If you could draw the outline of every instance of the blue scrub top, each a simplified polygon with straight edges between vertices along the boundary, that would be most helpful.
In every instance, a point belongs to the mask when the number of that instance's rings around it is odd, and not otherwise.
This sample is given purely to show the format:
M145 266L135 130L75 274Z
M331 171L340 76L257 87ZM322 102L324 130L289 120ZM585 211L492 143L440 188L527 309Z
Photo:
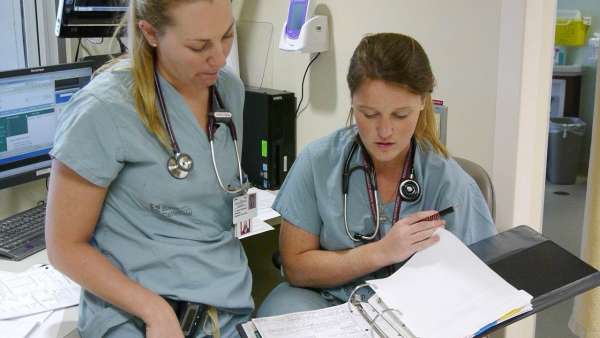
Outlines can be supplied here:
M322 250L345 250L363 244L352 241L346 234L343 216L343 197L341 187L344 162L357 133L356 126L339 130L306 146L296 160L281 189L273 206L287 221L319 237ZM400 218L419 211L428 210L441 210L450 206L456 206L454 213L444 216L447 222L446 228L468 245L497 233L496 229L486 203L476 183L453 159L445 157L432 150L417 146L415 154L414 167L415 176L422 189L421 197L415 202L401 202ZM355 171L350 180L348 199L348 220L350 231L366 234L372 233L374 228L369 206L369 201L363 171ZM332 296L346 302L353 287L369 279L387 277L390 269L383 269L374 273L337 288L323 290L324 296ZM385 222L381 222L381 233L385 234L390 230L394 205L393 201L384 205ZM362 163L362 152L357 151L351 160L351 167Z
M234 235L232 224L232 195L226 193L219 187L212 163L207 136L177 90L161 77L160 81L174 133L182 151L191 155L194 161L194 167L186 179L179 180L171 177L165 166L172 150L163 147L141 122L132 97L132 74L128 61L123 61L98 76L75 95L60 116L52 156L95 185L109 189L90 243L130 278L158 294L177 299L202 303L237 314L250 313L254 307L251 295L252 280L245 253L240 242ZM102 337L107 330L131 319L130 315L115 308L85 290L81 299L79 329L84 337ZM223 69L218 76L217 87L226 107L233 115L241 148L244 88L239 78ZM240 185L233 142L227 128L221 126L216 133L214 142L216 161L224 184Z

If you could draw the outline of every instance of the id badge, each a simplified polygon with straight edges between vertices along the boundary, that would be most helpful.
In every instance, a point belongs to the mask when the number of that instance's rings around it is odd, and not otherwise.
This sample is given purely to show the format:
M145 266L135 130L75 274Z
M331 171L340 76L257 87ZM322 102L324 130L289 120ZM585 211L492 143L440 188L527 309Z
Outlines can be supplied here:
M240 237L249 233L252 231L252 218L257 216L257 200L256 193L251 193L247 194L244 194L233 199L233 222L235 226L235 236L239 238Z

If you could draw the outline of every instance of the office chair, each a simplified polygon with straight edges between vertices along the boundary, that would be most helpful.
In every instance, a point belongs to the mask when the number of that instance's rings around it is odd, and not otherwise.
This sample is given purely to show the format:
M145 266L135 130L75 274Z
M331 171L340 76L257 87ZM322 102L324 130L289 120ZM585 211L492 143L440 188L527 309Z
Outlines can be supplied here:
M483 167L469 160L463 158L457 157L452 158L460 165L463 170L473 178L481 191L484 198L490 210L491 215L493 220L495 220L495 196L492 182L490 177Z
M482 167L476 163L466 159L458 157L452 157L460 166L464 171L472 177L478 186L489 208L493 220L495 220L495 196L492 182L490 177L483 167ZM272 254L272 261L275 267L280 270L281 266L281 258L279 249Z

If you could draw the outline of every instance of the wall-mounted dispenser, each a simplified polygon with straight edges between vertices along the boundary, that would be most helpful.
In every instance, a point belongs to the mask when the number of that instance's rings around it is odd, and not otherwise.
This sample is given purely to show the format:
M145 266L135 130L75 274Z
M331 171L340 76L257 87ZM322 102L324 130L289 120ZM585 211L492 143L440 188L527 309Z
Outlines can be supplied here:
M327 51L329 49L328 26L328 21L326 16L318 15L311 17L311 13L310 0L290 0L287 20L284 24L279 44L279 48L286 51L294 51L306 53L314 53Z

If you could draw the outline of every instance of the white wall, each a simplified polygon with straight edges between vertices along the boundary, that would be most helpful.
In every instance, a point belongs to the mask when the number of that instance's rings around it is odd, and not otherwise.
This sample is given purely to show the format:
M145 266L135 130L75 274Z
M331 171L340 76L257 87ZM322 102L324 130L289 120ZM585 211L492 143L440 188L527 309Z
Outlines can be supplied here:
M345 78L351 54L363 35L367 33L388 31L408 34L420 41L429 55L438 84L433 96L444 100L449 107L448 128L448 147L453 154L474 160L488 170L492 170L494 121L496 107L497 71L501 1L456 0L448 1L423 0L333 1L317 1L316 13L329 15L331 32L331 51L324 53L313 65L305 87L305 103L307 93L310 104L298 120L298 150L314 139L325 135L345 124L350 101ZM286 17L289 1L275 0L246 0L241 2L241 15L238 26L240 37L240 67L243 80L252 85L259 85L266 56L268 60L262 86L294 91L299 99L301 78L310 56L306 54L297 54L280 51L277 47L283 23Z
M10 188L0 190L0 219L3 219L16 213L33 207L40 201L46 201L46 193L45 180L38 180L36 181Z
M21 17L21 8L19 0L0 1L0 33L0 46L4 46L0 50L0 71L21 68L25 67L25 57L23 41L23 33Z
M549 97L551 81L556 0L503 0L501 26L500 53L497 109L495 129L493 178L497 199L497 222L501 228L525 224L540 232L542 227L549 106ZM506 337L533 337L535 330L535 318L531 317L506 328Z

